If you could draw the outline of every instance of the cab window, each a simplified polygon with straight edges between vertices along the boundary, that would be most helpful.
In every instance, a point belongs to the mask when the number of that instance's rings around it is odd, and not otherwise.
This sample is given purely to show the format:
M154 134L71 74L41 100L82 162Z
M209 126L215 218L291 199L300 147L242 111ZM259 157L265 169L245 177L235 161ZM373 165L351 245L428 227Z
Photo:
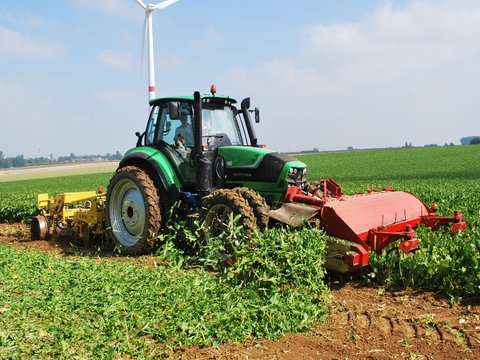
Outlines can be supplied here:
M149 120L148 120L146 132L145 143L148 146L154 144L155 138L155 133L160 107L158 106L154 106L151 112Z

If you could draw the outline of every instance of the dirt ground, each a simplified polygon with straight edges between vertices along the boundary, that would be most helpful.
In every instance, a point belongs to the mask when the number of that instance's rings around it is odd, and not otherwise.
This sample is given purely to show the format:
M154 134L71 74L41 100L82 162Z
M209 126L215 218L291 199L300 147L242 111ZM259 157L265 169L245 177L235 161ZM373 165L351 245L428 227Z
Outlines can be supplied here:
M310 334L286 334L276 341L258 340L251 340L243 344L226 344L217 348L199 346L175 349L171 357L183 359L480 359L480 296L464 298L454 305L442 293L420 292L409 290L391 292L379 287L369 287L354 282L340 283L332 281L330 285L332 299L329 317L324 323L315 323ZM29 241L29 230L26 225L16 224L0 224L0 242L64 254L69 254L68 242L64 240L42 241ZM148 263L148 256L134 260Z

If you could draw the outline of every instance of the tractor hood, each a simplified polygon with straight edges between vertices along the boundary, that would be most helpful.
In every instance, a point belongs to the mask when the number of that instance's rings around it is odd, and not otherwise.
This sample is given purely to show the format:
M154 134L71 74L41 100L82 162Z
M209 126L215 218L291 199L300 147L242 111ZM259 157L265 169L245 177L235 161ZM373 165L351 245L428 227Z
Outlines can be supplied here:
M225 172L227 181L244 182L265 182L272 183L276 182L280 179L287 179L289 174L302 177L306 169L306 165L287 154L280 154L271 150L256 147L236 146L224 146L219 149L219 155L225 160Z

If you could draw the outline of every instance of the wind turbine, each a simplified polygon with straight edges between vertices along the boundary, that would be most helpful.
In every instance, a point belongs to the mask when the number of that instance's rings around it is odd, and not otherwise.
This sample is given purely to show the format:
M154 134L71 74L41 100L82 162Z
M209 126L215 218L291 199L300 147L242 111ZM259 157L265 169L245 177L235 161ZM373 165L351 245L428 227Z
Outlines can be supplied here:
M136 0L139 5L145 10L144 31L144 35L142 41L141 68L143 64L143 57L145 45L145 40L148 35L148 59L149 81L148 91L150 100L156 98L155 85L154 53L153 44L153 38L152 15L153 11L159 9L163 9L179 0L166 0L156 4L150 4L146 5L142 0Z

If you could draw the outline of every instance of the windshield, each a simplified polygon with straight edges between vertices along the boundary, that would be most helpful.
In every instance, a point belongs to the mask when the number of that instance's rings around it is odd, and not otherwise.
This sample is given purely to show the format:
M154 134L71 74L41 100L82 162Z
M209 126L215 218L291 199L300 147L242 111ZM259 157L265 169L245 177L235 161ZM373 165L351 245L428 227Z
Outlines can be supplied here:
M243 145L243 144L239 129L232 110L229 106L222 108L203 108L202 113L202 118L203 122L202 125L203 145L221 146L226 145Z

